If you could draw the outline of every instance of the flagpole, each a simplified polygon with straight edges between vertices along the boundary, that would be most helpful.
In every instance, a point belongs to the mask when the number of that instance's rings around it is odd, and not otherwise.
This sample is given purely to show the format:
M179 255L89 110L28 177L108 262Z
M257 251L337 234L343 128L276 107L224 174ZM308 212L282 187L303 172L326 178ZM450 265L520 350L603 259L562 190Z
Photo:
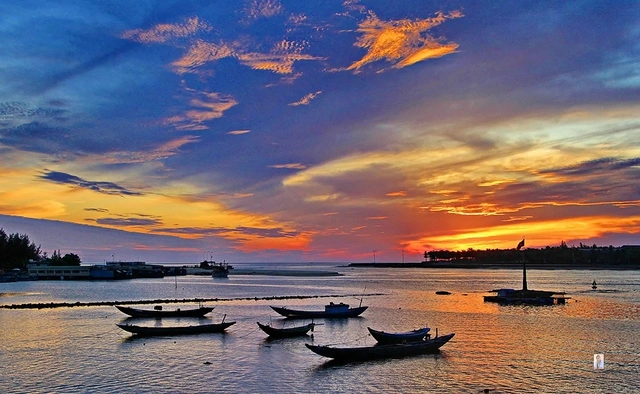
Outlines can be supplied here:
M527 287L526 270L526 264L523 253L521 256L523 267L523 286L522 290L527 291ZM525 244L525 240L523 236L523 239L518 243L517 247L517 251L520 251L522 247L523 248Z

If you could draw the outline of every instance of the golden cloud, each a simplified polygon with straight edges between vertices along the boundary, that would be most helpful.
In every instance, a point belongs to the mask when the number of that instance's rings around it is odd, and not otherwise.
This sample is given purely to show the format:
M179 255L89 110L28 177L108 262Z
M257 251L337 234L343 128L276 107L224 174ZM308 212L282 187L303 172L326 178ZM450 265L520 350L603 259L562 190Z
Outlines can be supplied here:
M453 43L441 44L440 40L426 34L428 30L450 19L459 18L463 16L460 11L454 11L447 14L438 11L435 17L422 20L410 20L406 19L386 22L379 19L374 13L370 12L366 20L361 23L356 31L362 35L355 44L355 46L367 49L367 54L362 58L349 66L347 70L357 70L367 64L381 60L395 62L394 68L402 68L430 58L438 58L457 51L458 44Z
M258 53L248 53L244 54L239 54L237 57L241 63L255 70L265 70L274 72L280 74L289 74L293 73L293 65L296 61L307 60L318 60L319 58L313 56L296 53L270 53L266 54Z
M233 57L239 60L241 64L257 70L265 70L274 72L280 74L293 74L293 66L296 61L309 60L321 60L322 58L301 54L306 44L305 42L298 42L283 40L275 44L271 51L268 53L251 52L247 50L246 44L239 41L228 43L213 43L202 40L196 40L185 55L178 60L172 63L176 72L180 74L194 71L194 69L207 63L219 60L228 57Z
M515 222L498 226L474 229L457 233L422 238L407 242L410 246L418 250L426 245L439 249L461 250L469 248L481 249L492 248L513 248L525 233L528 245L537 245L544 246L558 243L570 234L573 239L585 239L596 238L608 233L625 233L636 234L640 233L640 217L636 216L622 217L588 216L563 219L557 219L534 222Z

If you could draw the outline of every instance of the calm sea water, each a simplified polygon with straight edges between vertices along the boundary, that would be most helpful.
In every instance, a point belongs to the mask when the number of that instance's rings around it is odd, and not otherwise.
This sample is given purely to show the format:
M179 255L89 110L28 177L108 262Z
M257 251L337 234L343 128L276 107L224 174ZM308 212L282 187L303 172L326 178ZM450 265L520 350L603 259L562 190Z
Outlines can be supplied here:
M227 280L193 276L173 278L104 282L41 281L0 284L0 304L43 302L110 301L160 299L268 297L286 295L350 295L380 293L385 295L365 296L363 304L370 307L360 318L322 321L312 336L271 341L257 328L256 321L284 324L268 305L320 308L329 301L358 304L356 297L299 299L282 301L239 300L213 303L215 311L199 323L218 322L222 319L238 321L226 333L138 339L114 326L117 322L134 322L112 307L83 307L42 310L0 310L0 393L241 393L392 392L477 393L490 388L492 393L637 393L640 387L640 273L633 271L528 271L529 288L567 291L572 298L567 305L548 307L504 306L483 302L482 295L494 288L521 286L521 272L514 270L451 270L347 268L328 264L281 265L276 268L338 271L345 275L337 277L299 277L231 275ZM304 343L362 346L376 343L367 333L367 326L388 331L404 331L426 325L443 333L455 332L457 336L436 355L335 365L307 350ZM194 319L135 320L136 325L194 324ZM605 354L605 369L593 371L593 353ZM239 268L274 268L270 265L235 265ZM594 278L600 284L596 292L589 287ZM448 290L452 295L436 295L435 290Z

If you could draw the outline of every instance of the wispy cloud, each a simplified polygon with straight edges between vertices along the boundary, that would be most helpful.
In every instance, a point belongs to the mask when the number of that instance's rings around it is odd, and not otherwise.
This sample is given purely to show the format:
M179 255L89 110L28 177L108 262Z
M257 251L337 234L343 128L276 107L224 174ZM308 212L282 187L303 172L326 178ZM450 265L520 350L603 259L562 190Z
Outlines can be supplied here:
M284 169L303 169L307 168L306 166L300 163L291 163L287 164L282 164L272 165L268 166L271 168Z
M250 130L234 130L227 132L227 134L232 135L241 135L245 134L250 133Z
M185 54L179 59L173 62L172 65L178 74L182 74L197 71L198 67L202 66L209 62L213 62L219 60L229 57L237 57L236 49L232 46L224 43L216 43L208 42L199 38L190 46L186 54Z
M314 93L310 93L306 95L300 100L296 102L288 104L291 106L308 105L309 105L312 100L322 93L322 91L318 91Z
M100 193L112 195L133 196L140 196L142 193L131 191L112 182L96 181L89 181L73 175L61 172L53 171L45 171L42 175L38 176L42 179L60 184L67 185L78 188L91 190Z
M124 39L130 40L145 44L158 43L166 43L178 38L184 38L195 35L197 33L203 31L210 31L212 28L207 24L199 20L198 16L187 19L184 23L174 24L159 24L147 30L139 29L130 30L122 33L121 37Z
M100 161L106 164L125 164L144 163L163 160L180 153L180 148L187 144L195 143L201 140L199 136L188 135L168 141L159 145L135 151L120 151L108 152L99 157L91 156L89 159L94 162Z
M186 113L168 118L166 121L172 124L178 129L183 130L201 130L209 128L204 122L214 119L222 117L225 111L226 111L239 103L230 95L213 92L194 92L198 97L192 99L188 102L192 109L187 110Z
M98 224L107 226L122 227L130 227L134 226L139 227L144 227L161 225L162 221L154 219L134 218L102 218L93 220Z
M94 212L105 213L109 212L109 210L105 208L84 208L85 211Z

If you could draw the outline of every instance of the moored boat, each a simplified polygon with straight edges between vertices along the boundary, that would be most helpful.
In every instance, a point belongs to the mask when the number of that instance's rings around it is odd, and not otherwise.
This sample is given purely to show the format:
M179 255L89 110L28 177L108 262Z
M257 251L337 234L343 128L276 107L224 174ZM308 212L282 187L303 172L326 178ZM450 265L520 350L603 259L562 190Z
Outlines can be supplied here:
M212 277L217 278L224 278L228 277L230 269L233 269L233 267L225 263L220 263L216 264L214 261L210 266L211 271L212 273Z
M125 324L115 324L120 328L131 333L141 336L166 336L183 335L207 333L220 333L237 322L221 322L223 323L201 325L181 326L157 327L148 327Z
M215 307L201 307L194 309L182 309L178 308L173 310L166 310L162 309L162 306L155 306L153 310L133 308L124 306L114 305L117 309L126 314L133 317L151 317L155 318L170 317L202 317L213 310Z
M312 311L291 309L284 307L278 307L270 306L273 310L283 316L290 318L344 318L360 316L368 307L366 306L362 306L350 308L348 304L341 303L337 304L332 303L326 305L323 311Z
M426 338L430 337L429 333L430 329L429 327L420 328L411 331L394 333L389 333L384 331L380 331L367 327L368 330L375 339L381 344L385 344L404 343L422 341Z
M305 344L305 346L315 353L321 356L344 362L349 361L364 361L373 359L388 358L399 358L419 355L433 353L437 353L442 346L451 340L455 334L449 334L422 341L398 344L378 345L363 347L357 347L343 348Z
M271 325L265 325L257 322L258 327L261 329L272 338L280 338L287 337L300 336L307 335L308 332L313 330L316 324L312 322L306 325L296 327L282 328L276 328Z

